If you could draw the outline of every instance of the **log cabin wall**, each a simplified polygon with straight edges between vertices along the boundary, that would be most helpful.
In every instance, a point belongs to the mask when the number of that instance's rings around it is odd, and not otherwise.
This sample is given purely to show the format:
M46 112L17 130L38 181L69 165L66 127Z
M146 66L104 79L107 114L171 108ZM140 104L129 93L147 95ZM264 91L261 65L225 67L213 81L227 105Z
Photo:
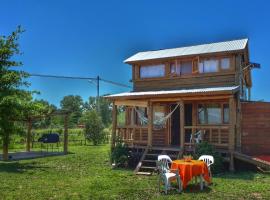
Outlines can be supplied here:
M269 154L270 150L270 139L269 141L270 135L270 102L241 102L242 118L241 122L242 130L241 143L242 148L242 152L250 155L263 154Z
M237 74L240 68L240 64L241 54L224 54L220 55L213 55L205 56L197 57L199 56L177 59L162 60L146 61L137 63L132 65L132 71L133 91L139 91L164 90L190 88L217 87L223 87L228 86L239 85L239 75ZM218 72L202 73L198 73L198 64L201 60L206 59L210 59L212 58L217 59L226 58L230 58L230 68L226 70L219 70ZM140 70L141 66L148 65L152 65L154 64L163 64L165 67L165 72L163 77L153 78L140 78ZM192 73L183 75L175 75L171 74L171 64L177 60L178 62L185 61L192 61Z

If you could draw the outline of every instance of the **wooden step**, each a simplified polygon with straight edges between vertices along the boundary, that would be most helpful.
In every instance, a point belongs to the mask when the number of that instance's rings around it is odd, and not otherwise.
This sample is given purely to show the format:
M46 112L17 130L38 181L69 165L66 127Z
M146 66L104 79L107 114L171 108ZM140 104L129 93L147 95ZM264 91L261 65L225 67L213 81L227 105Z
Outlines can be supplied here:
M156 160L144 160L141 162L147 162L156 163Z
M151 154L153 153L149 153L145 155L148 156L157 156L161 154L153 154L155 153Z
M150 169L155 170L156 168L157 167L149 166L141 166L140 169Z
M145 175L149 176L153 174L150 172L137 172L136 175Z

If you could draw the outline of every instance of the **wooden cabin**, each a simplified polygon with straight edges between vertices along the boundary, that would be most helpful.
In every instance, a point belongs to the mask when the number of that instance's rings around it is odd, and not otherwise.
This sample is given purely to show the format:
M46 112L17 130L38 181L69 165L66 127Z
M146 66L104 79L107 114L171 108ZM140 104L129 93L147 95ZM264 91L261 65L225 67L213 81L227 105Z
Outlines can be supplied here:
M248 39L241 39L229 41L153 51L140 52L123 61L132 67L132 75L133 91L110 95L106 97L113 101L113 119L112 144L114 147L116 135L120 137L132 148L178 148L184 153L194 146L196 135L201 130L201 139L210 143L214 146L216 150L227 154L230 162L230 169L234 170L233 153L237 151L241 152L241 106L241 102L250 100L252 83L251 74L251 70L254 64L249 61ZM117 121L117 111L118 107L125 108L125 123L120 125ZM155 124L156 120L163 123ZM147 122L142 120L147 118Z

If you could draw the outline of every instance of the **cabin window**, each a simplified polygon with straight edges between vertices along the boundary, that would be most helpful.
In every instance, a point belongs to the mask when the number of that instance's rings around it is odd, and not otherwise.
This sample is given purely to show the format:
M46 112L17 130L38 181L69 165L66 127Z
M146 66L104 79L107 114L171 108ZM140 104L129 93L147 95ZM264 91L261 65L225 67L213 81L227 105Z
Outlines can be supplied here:
M176 62L171 64L170 69L172 70L170 70L172 75L177 75L177 76L189 74L192 74L192 61L180 61L182 62L177 61Z
M208 60L203 60L199 62L199 72L202 73L218 72L219 64L219 60L217 59L210 59Z
M198 112L199 124L221 124L222 122L221 108L221 104L199 104L198 107Z
M153 107L154 115L153 117L155 118L152 120L156 121L154 120L159 120L165 117L165 107L163 106L155 106Z
M223 122L224 124L228 124L229 122L229 104L223 104Z
M228 70L230 67L230 58L222 58L220 61L220 66L222 70Z
M140 69L140 78L149 78L164 77L165 75L165 65L163 64L159 64L161 65L155 65L141 66Z

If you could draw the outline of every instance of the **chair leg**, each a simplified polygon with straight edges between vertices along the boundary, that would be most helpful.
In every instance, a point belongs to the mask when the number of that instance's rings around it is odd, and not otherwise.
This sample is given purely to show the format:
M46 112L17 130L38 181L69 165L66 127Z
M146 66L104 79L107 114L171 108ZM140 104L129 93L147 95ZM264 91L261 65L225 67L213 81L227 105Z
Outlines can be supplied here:
M168 188L169 190L168 186L169 188L168 183L169 181L166 179L165 180L165 193L167 196L168 193Z
M183 192L182 191L182 183L180 177L178 175L177 180L177 181L179 189L179 193Z
M203 175L200 175L200 189L203 190L204 183L203 182Z

